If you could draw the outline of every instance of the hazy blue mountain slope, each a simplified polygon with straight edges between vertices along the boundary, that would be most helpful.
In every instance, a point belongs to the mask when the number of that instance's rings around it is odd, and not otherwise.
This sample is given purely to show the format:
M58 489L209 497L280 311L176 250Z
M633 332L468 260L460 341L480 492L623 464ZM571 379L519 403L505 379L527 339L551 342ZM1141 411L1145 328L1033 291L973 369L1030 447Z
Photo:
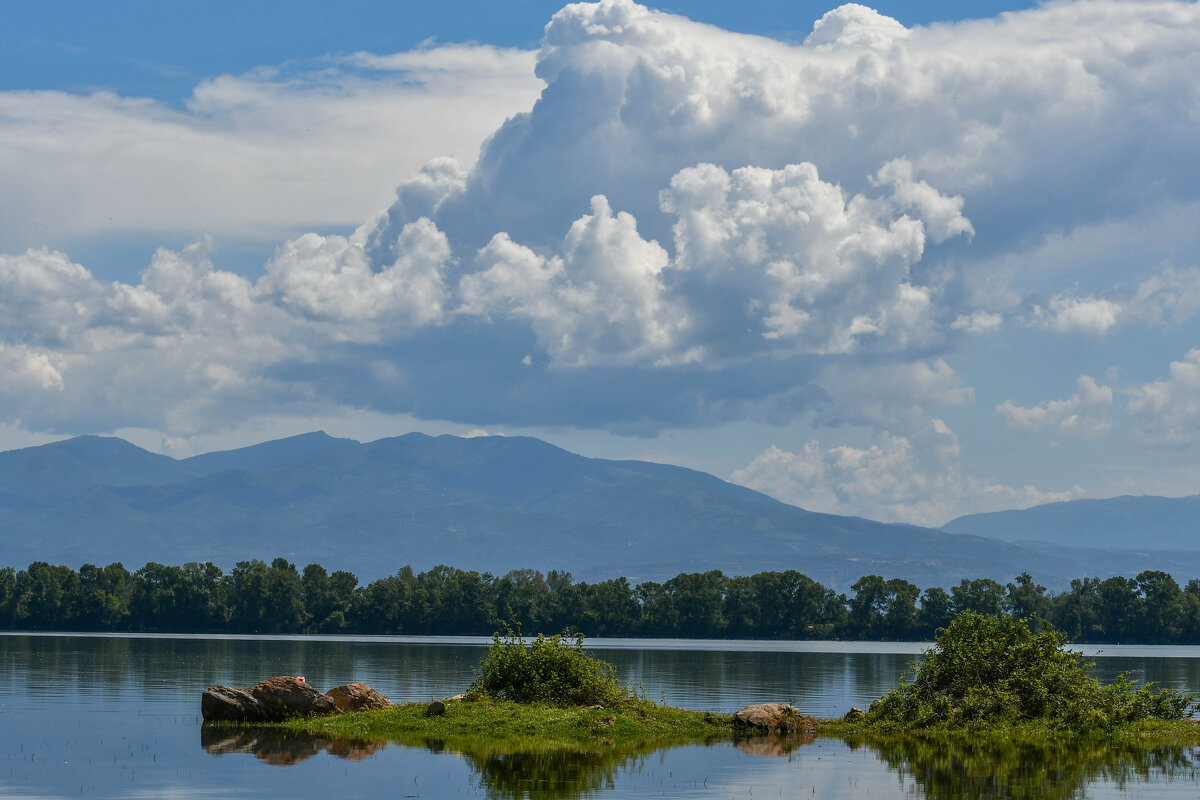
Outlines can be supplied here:
M0 497L9 497L26 505L60 501L77 496L96 485L123 486L168 482L185 479L196 474L186 463L161 455L151 453L118 438L91 436L84 436L45 445L0 453Z
M989 538L805 511L703 473L667 465L584 458L535 439L494 437L469 439L412 434L365 444L312 434L179 461L147 453L120 441L89 438L0 455L0 468L41 463L72 479L36 496L27 477L14 491L0 483L17 501L0 505L0 549L5 563L21 567L36 559L69 564L123 562L135 568L150 560L171 563L211 560L227 568L239 560L283 556L301 565L315 561L371 580L408 564L423 570L439 563L497 573L520 567L567 570L586 580L622 575L638 580L669 578L682 571L720 569L732 575L793 568L843 590L864 573L906 578L923 585L956 583L962 576L1008 578L1026 569L1053 586L1086 573L1106 575L1128 570L1128 554L1054 547L1030 548ZM1173 555L1176 568L1200 567L1200 553L1195 564Z
M1014 510L960 517L943 526L943 530L958 533L968 533L1009 541L1035 541L1082 548L1116 548L1142 550L1200 550L1200 496L1173 498L1146 496L1123 496L1109 499L1081 500L1047 504L1022 510Z

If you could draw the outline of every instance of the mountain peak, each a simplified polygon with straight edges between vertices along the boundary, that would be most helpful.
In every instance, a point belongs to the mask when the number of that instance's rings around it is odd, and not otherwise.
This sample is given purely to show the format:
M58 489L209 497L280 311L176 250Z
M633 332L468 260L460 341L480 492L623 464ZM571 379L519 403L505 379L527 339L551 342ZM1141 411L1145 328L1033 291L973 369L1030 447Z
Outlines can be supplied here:
M353 448L361 446L353 439L333 437L323 431L314 431L231 450L215 451L191 457L182 462L199 474L208 474L228 470L259 471L273 469L294 461L306 458L331 448Z

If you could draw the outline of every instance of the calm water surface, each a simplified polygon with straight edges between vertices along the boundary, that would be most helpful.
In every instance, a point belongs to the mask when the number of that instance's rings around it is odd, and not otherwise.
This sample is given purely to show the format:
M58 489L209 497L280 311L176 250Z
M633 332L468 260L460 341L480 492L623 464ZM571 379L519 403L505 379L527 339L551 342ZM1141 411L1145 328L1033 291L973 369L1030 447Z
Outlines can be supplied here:
M482 639L155 637L0 635L0 798L128 797L214 798L219 797L670 797L685 798L1196 797L1200 792L1194 748L1169 748L1153 752L929 752L908 745L879 750L822 738L810 743L757 741L573 756L529 753L452 752L433 742L424 746L372 745L292 737L200 733L199 697L210 684L248 685L275 674L300 674L320 689L355 680L365 681L395 700L421 700L458 693L469 684L487 641ZM754 701L790 701L816 716L838 716L852 706L864 707L891 687L923 646L873 643L685 642L662 640L589 640L627 681L674 705L727 712ZM1200 648L1106 648L1086 648L1102 681L1133 669L1149 680L1191 691L1200 690Z

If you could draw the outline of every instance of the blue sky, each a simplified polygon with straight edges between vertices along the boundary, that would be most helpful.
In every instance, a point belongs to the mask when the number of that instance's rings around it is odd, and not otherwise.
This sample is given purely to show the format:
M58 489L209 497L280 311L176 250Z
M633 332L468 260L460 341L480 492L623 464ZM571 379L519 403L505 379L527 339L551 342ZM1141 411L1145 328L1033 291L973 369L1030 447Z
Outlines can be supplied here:
M1086 496L1200 492L1195 446L1200 433L1200 135L1200 12L1195 2L893 3L842 6L806 2L684 3L658 9L609 0L563 8L551 3L10 3L0 42L0 449L85 433L116 434L179 456L319 428L365 440L409 431L532 434L589 455L656 459L698 467L812 509L937 525L959 514Z
M546 23L563 4L552 2L464 2L438 3L374 0L348 0L338 3L263 1L253 3L185 0L169 3L140 0L100 3L72 0L50 3L16 0L6 5L4 30L0 34L0 89L87 92L98 88L175 104L187 97L198 80L224 73L242 73L258 67L360 51L383 53L413 48L426 41L457 42L474 41L507 47L536 48ZM810 32L812 22L831 7L824 3L751 0L743 3L691 2L658 7L734 31L800 40ZM978 17L1034 6L1029 2L962 2L955 0L879 3L876 8L908 25L958 19L967 14Z

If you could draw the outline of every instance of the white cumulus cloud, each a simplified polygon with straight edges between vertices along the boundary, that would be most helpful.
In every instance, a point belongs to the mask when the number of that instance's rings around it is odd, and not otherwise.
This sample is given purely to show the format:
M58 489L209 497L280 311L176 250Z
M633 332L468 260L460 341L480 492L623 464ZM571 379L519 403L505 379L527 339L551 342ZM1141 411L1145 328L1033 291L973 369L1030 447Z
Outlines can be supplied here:
M451 253L445 237L427 217L404 226L397 238L395 261L379 270L372 269L365 254L361 237L321 236L309 233L282 245L267 266L267 276L259 288L260 293L272 295L281 306L298 315L334 323L335 336L350 337L356 330L369 341L385 331L409 329L437 323L442 318L447 295L442 273Z
M1012 486L993 480L972 476L963 469L957 436L941 420L933 419L926 429L909 438L883 431L869 447L838 446L824 450L818 440L809 441L797 452L790 452L773 445L731 476L731 480L811 511L860 515L875 519L936 526L962 514L984 512L1071 499L1082 493L1079 489L1063 492L1043 492L1032 486Z
M1097 435L1108 431L1112 426L1111 409L1113 401L1113 391L1111 387L1099 385L1094 378L1082 374L1077 380L1077 391L1066 399L1047 401L1032 407L1020 407L1008 399L996 407L997 414L1014 430L1040 430L1054 428L1064 433L1085 436Z
M541 423L645 432L739 420L867 425L890 434L870 448L817 451L833 486L900 516L932 518L914 489L879 487L871 465L911 465L931 493L940 486L952 497L990 496L947 461L922 463L953 437L927 429L931 406L970 404L974 396L950 352L970 334L1002 330L1009 319L1107 341L1131 321L1178 327L1200 310L1199 245L1184 212L1200 206L1195 121L1200 113L1200 5L1176 0L1057 2L991 19L912 28L854 3L829 11L801 45L736 34L622 0L569 4L555 15L536 54L466 44L331 60L321 69L271 69L204 81L183 109L109 95L0 92L0 242L22 242L39 222L75 234L105 230L190 231L283 240L261 278L222 269L210 244L158 252L137 281L109 283L54 247L4 246L0 262L0 338L9 370L49 399L15 404L9 416L54 432L161 426L165 435L188 436L266 412L354 408L497 427ZM1090 230L1118 237L1154 219L1167 254L1135 267L1142 283L1088 280L1086 262L1048 275L1055 236L1077 257ZM1139 387L1128 407L1150 436L1188 427L1164 422L1186 396L1173 368L1171 379ZM1100 403L1081 383L1078 399L1004 411L1011 418L1096 429Z
M614 213L604 196L596 196L591 203L591 212L572 223L562 246L562 255L547 259L512 241L504 234L498 234L476 255L481 271L464 276L461 282L462 313L476 315L503 314L530 322L540 343L557 363L575 366L607 362L640 361L671 354L676 330L686 322L678 309L669 308L659 276L668 263L668 254L658 243L640 238L634 218L625 212Z
M1130 399L1125 409L1137 420L1140 435L1147 443L1169 445L1185 445L1195 443L1200 437L1200 349L1192 349L1179 361L1172 362L1169 367L1169 377L1129 389Z

